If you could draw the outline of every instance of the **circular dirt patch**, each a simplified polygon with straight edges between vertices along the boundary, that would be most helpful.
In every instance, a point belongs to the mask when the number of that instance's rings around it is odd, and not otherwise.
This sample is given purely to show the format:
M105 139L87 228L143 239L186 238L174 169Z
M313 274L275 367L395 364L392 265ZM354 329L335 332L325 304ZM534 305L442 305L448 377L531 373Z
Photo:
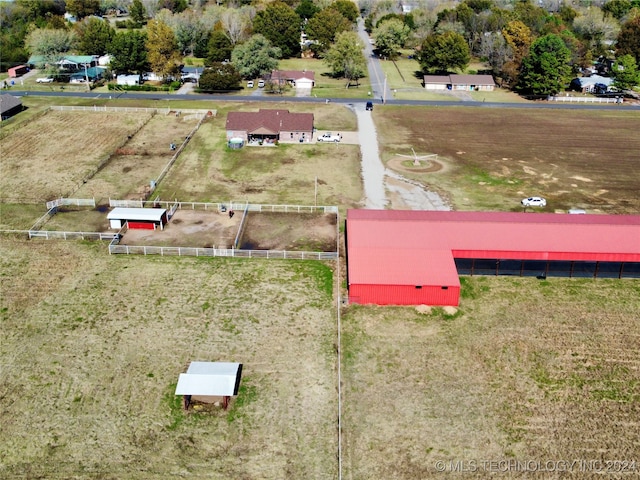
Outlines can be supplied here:
M420 165L414 165L413 161L401 158L393 158L386 163L388 167L394 170L405 172L420 173L434 173L443 170L444 166L440 161L434 160L420 161Z

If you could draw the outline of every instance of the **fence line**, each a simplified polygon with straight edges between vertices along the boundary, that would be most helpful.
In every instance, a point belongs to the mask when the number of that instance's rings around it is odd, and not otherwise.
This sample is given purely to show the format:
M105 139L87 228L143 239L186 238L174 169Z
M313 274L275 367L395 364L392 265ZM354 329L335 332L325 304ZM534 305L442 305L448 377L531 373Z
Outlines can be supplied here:
M96 206L95 202L95 198L91 199L84 199L64 198L60 198L52 201L47 202L46 205L49 210L54 207L65 206L87 206L94 207Z
M28 233L29 239L34 238L57 239L72 240L82 239L85 240L112 240L118 236L118 234L97 232L79 232L57 231L29 230Z
M152 207L159 207L167 209L172 209L177 203L178 209L205 210L213 210L220 211L224 208L242 210L246 209L251 212L292 213L338 213L338 206L317 206L295 205L274 205L248 204L245 202L182 202L176 201L144 200L125 200L109 199L109 207L116 207L137 208Z
M243 215L233 244L234 248L238 248L239 246L240 241L246 227L246 223L248 216L248 208L249 206L248 203L243 211Z
M203 111L202 116L197 124L188 135L169 161L165 166L159 175L153 183L152 189L149 195L154 191L157 185L161 182L175 162L180 154L198 130L207 117L207 111Z
M94 106L51 106L50 109L60 111L87 111L104 112L125 113L140 112L168 114L172 111L170 107L155 108L133 107ZM182 109L181 107L180 112L190 114L198 114L216 116L217 112L216 110L206 109Z
M607 97L584 97L560 96L548 97L549 101L571 102L582 103L623 103L624 98L620 97L613 98Z
M109 254L139 254L146 255L179 256L219 257L255 258L276 259L298 259L321 260L333 260L337 259L337 252L318 252L296 251L270 250L244 250L220 248L173 247L155 246L140 246L118 245L113 242L109 245Z
M57 213L58 208L57 206L53 206L42 216L35 222L29 231L39 231L46 222Z

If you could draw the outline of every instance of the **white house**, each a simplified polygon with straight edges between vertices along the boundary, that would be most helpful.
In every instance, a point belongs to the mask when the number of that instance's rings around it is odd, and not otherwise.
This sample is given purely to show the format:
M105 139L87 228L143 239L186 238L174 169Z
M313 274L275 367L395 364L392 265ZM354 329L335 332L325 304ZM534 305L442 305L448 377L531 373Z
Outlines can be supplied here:
M139 85L140 83L140 75L135 74L137 75L131 74L126 75L122 74L124 75L119 75L116 77L116 81L117 85L124 85L128 86Z

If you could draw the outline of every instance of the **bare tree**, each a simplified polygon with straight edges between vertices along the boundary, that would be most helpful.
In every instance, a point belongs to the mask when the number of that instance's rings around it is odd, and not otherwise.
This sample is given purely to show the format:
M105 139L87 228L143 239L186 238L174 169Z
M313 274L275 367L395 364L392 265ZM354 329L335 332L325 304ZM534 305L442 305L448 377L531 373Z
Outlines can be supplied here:
M222 15L220 20L223 27L233 45L237 44L246 37L249 24L248 18L240 11L232 9L227 9Z

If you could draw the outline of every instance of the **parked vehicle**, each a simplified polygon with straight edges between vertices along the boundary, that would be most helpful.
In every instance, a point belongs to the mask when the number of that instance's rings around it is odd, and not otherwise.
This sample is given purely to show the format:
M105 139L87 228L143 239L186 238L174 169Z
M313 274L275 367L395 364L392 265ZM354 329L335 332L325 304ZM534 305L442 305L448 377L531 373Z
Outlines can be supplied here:
M254 84L253 80L251 80L247 82L247 88L254 88Z
M263 88L265 87L265 83L264 80L259 80L258 83L258 88Z
M51 83L55 80L51 77L40 77L36 79L37 84L38 83Z
M366 104L366 110L368 111L372 111L373 109L373 102L369 101Z
M546 205L546 201L544 198L540 197L530 197L528 198L522 199L521 204L525 207L545 207Z
M333 134L329 132L327 132L317 138L318 143L319 142L340 142L342 138L342 135L338 133L339 134Z

